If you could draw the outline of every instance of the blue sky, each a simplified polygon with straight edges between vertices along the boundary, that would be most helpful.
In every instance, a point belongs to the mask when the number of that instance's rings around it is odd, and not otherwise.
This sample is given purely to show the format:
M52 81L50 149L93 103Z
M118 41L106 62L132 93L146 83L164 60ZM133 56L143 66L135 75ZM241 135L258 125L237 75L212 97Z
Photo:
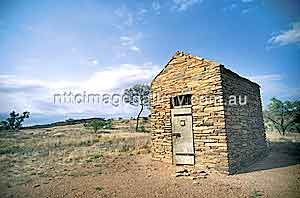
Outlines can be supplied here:
M299 57L300 47L300 30L299 3L293 0L286 1L274 0L190 0L104 1L96 0L66 1L25 1L1 0L0 6L0 92L1 112L7 112L13 109L18 111L29 110L36 118L35 122L42 120L55 120L73 117L105 116L110 117L135 115L138 109L125 105L114 107L107 105L61 105L53 104L53 94L69 90L76 92L86 91L90 93L120 93L124 89L137 82L148 83L163 67L177 50L182 51L213 60L223 64L228 68L259 83L262 88L263 104L267 105L270 97L275 96L281 99L300 99L300 61Z

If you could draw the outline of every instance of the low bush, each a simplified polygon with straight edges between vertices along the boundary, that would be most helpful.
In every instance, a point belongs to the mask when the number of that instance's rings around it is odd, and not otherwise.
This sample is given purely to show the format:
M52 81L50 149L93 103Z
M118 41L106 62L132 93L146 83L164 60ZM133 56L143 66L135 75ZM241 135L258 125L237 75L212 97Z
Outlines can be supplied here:
M0 124L1 129L4 129L8 130L15 131L21 128L23 123L26 118L29 118L30 113L26 111L21 114L17 113L14 111L12 111L9 115L9 116L5 121L1 121L1 126Z
M99 129L111 129L112 127L112 121L110 120L94 120L86 124L83 125L87 128L90 128L94 130L95 134Z

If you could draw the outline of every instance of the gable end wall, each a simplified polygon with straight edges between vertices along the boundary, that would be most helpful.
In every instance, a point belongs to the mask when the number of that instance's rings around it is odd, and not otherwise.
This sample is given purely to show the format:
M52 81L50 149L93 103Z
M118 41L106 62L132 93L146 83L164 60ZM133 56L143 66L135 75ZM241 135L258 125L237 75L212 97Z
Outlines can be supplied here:
M153 81L151 85L151 91L152 95L151 104L151 121L152 159L172 163L172 141L171 118L171 112L170 97L185 94L192 94L192 105L193 127L195 158L195 166L201 167L222 172L228 173L228 158L227 139L225 127L225 118L222 92L221 77L221 66L217 63L188 55L180 53L176 53L164 69ZM201 97L203 98L218 97L219 101L216 105L212 99L205 102L200 102Z

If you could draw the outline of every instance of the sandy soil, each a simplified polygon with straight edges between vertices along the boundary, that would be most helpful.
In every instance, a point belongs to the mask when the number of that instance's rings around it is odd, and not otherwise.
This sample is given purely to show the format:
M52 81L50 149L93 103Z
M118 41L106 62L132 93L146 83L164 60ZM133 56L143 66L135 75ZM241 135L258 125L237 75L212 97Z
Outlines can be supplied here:
M196 180L191 177L175 177L176 168L172 165L151 160L149 152L149 134L141 133L125 133L121 132L110 134L95 134L84 129L80 126L69 126L42 130L26 131L12 137L1 137L2 145L10 146L11 150L17 152L12 154L8 152L0 156L1 179L0 184L0 197L6 198L21 197L35 198L48 197L54 198L59 197L174 197L254 197L276 197L300 197L300 146L299 135L295 136L280 137L276 134L268 134L270 150L268 156L249 167L244 169L238 174L229 176L210 174L205 178ZM15 151L13 145L23 146ZM25 147L29 152L24 154ZM43 154L46 148L47 154Z
M145 155L112 156L106 158L102 175L96 176L68 177L70 176L51 178L44 177L34 180L26 184L9 189L7 193L7 197L104 197L273 197L300 197L300 175L299 152L291 155L285 150L280 150L280 153L277 149L272 151L268 157L250 167L243 173L231 176L210 175L205 179L200 179L196 182L188 177L174 177L175 170L174 166L157 162L151 160L149 154ZM281 162L281 167L271 168L277 161ZM282 163L286 159L287 167ZM292 158L294 163L290 162Z

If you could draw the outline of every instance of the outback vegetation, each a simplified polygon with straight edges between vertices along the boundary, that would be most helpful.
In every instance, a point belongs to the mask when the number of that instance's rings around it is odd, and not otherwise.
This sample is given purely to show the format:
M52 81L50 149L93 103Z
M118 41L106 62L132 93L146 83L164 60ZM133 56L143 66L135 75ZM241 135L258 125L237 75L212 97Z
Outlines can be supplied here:
M23 123L25 119L29 118L30 112L26 111L21 114L22 113L17 113L14 111L12 111L9 115L9 116L5 121L1 121L1 125L0 128L2 129L9 130L7 131L13 130L13 131L17 130L21 128Z
M264 112L265 122L267 129L271 130L275 130L279 132L280 134L284 136L288 132L300 132L300 101L282 101L275 98L272 98L267 108Z
M106 171L105 167L110 166L110 160L115 158L150 153L150 137L148 133L134 133L135 129L135 121L123 119L119 121L106 120L98 121L94 120L84 126L84 124L67 125L41 129L22 129L18 132L0 133L0 189L7 189L4 191L0 192L0 197L6 197L8 190L20 185L32 182L39 178L45 179L44 183L49 183L50 181L64 177L74 177L89 176L93 177L102 174ZM143 121L144 127L149 127L149 124ZM112 125L114 129L113 134L111 131ZM99 127L101 130L94 130Z
M276 196L285 197L292 197L299 193L297 175L299 175L299 155L300 133L297 133L297 108L288 106L289 112L293 110L293 117L285 111L282 119L282 109L276 107L281 103L272 99L275 104L270 105L264 113L274 119L283 120L285 126L293 120L293 124L289 124L284 134L271 131L266 133L269 144L269 152L268 156L250 167L246 167L238 175L226 177L211 174L203 180L176 177L175 172L178 170L174 166L151 160L150 154L151 144L150 129L150 123L148 118L140 119L138 132L136 132L136 120L120 118L112 120L107 120L100 118L77 120L71 119L51 125L19 128L19 130L3 130L0 134L0 197L57 197L61 196L68 197L80 197L84 196L91 197L164 197L168 196L179 197L197 197L200 193L204 197L272 197ZM272 122L266 119L266 124L274 127ZM21 115L13 114L15 118Z
M93 120L88 123L87 123L83 125L87 128L89 128L93 129L93 130L96 134L98 130L101 129L111 129L112 127L112 121L110 120L106 120L102 119L104 120Z
M136 123L136 131L140 131L138 130L144 131L144 128L139 128L139 120L140 116L144 109L144 108L149 106L149 99L150 89L149 85L137 84L132 87L127 89L126 88L124 95L128 97L126 97L126 102L134 106L140 107L140 110L137 116Z

